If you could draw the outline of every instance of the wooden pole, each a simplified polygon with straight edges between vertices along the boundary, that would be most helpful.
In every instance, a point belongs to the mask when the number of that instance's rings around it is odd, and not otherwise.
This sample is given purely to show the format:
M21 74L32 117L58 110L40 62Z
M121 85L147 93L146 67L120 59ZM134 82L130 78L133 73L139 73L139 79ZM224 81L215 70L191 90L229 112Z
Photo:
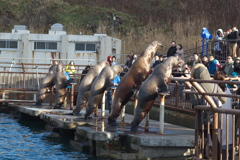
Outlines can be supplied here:
M69 83L71 84L71 88L70 99L70 110L73 110L74 102L74 85L75 87L76 83Z

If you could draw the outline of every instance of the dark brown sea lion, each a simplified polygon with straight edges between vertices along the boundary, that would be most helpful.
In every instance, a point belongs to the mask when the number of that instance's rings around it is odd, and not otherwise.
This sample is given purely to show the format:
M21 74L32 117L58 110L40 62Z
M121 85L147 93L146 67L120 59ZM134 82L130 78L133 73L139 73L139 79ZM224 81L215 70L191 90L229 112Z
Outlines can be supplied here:
M50 91L54 85L54 79L55 75L54 75L56 71L56 66L53 66L49 69L49 73L45 76L43 80L41 81L39 91L38 89L37 100L36 106L41 106L42 102L45 98L46 97L46 93L50 92Z
M87 110L85 115L85 119L86 118L91 115L91 114L98 105L100 104L105 90L112 88L114 85L112 82L113 79L119 74L123 71L123 67L119 65L116 65L112 66L108 66L104 68L96 79L95 79L93 83L90 91L90 95L88 101Z
M104 67L109 66L109 63L106 61L101 61L101 62L97 64L90 69L87 74L83 79L81 83L80 83L78 96L77 99L77 104L74 110L73 111L73 115L78 115L79 113L83 108L86 104L88 100L90 92L91 87L93 82L98 75L99 75L103 68L106 68Z
M58 109L61 108L67 92L66 89L68 85L68 81L63 71L63 68L61 64L57 64L59 65L54 65L50 68L49 72L46 76L42 81L40 85L40 90L39 88L38 94L36 106L41 106L42 101L43 101L46 96L46 93L50 91L55 84L56 89L55 96L55 104L54 109Z
M63 66L60 64L56 66L54 81L56 89L55 96L55 104L54 109L60 109L61 107L64 102L64 100L67 94L67 90L68 82L67 78L63 71Z
M162 44L157 41L154 41L146 47L146 48L136 61L134 62L129 70L123 77L118 85L117 90L116 88L115 94L112 105L112 109L110 114L108 118L108 121L110 125L115 125L116 120L120 114L121 112L122 107L127 103L133 94L135 90L138 90L144 80L149 76L150 70L150 66L155 53Z
M135 132L138 130L138 126L145 116L148 113L152 106L158 94L165 95L169 93L168 84L170 82L169 78L171 77L172 73L172 69L181 66L179 65L184 63L184 61L175 56L171 56L166 59L163 63L161 63L155 67L153 72L143 83L139 91L137 99L138 99L138 104L136 109L135 114L131 127L131 132Z

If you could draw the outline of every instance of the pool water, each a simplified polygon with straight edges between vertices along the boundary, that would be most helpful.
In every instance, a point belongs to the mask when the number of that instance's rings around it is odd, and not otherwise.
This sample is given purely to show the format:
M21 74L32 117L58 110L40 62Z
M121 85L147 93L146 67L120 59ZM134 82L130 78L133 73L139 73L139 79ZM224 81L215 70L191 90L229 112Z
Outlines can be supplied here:
M80 152L76 151L74 147L70 145L70 137L66 136L61 136L57 133L51 132L45 130L45 123L41 121L32 121L13 119L10 114L0 113L0 160L36 160L41 159L48 160L62 160L66 159L70 160L79 159L83 160L86 159L96 159Z

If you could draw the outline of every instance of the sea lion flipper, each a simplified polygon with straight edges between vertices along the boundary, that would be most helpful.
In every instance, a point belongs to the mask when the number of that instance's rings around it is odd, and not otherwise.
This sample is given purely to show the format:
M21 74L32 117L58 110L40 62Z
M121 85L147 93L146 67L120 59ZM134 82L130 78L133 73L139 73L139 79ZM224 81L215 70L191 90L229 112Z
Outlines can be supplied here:
M166 82L168 80L164 79L164 84L163 82L160 86L160 88L158 88L158 94L163 95L170 95L170 91L168 86Z
M110 82L109 82L107 83L106 84L106 90L109 90L114 87L114 83Z

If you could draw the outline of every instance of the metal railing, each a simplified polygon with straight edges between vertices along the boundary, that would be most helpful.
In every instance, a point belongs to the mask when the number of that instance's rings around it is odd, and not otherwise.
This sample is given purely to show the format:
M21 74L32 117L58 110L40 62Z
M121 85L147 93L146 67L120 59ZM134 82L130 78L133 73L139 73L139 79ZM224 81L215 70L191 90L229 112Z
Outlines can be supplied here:
M220 160L226 157L226 159L235 159L235 148L239 148L239 135L236 134L236 127L238 128L240 127L236 123L235 117L237 114L239 121L240 115L240 110L234 108L239 103L233 103L233 109L225 109L216 107L216 105L210 97L210 96L214 96L229 97L235 100L240 98L239 95L230 94L206 93L203 89L197 82L211 83L215 83L234 84L240 85L240 82L236 81L230 81L208 80L191 79L183 78L171 78L171 80L180 81L184 82L189 88L191 85L196 88L197 92L190 91L186 91L186 93L193 94L200 94L203 96L210 106L201 105L193 107L196 111L195 130L195 159L208 159L212 158L214 160ZM222 117L226 115L226 122L227 126L225 135L223 135L223 123ZM210 113L212 113L213 121L212 125L210 125ZM232 116L232 124L230 124L229 119L229 115ZM232 136L232 141L227 140L230 135ZM222 139L227 139L224 143L228 144L224 146ZM233 126L231 130L228 129L229 125ZM207 119L207 124L204 124L205 119ZM238 137L238 141L235 140L236 137ZM203 118L205 114L206 118ZM240 159L239 155L237 159Z

